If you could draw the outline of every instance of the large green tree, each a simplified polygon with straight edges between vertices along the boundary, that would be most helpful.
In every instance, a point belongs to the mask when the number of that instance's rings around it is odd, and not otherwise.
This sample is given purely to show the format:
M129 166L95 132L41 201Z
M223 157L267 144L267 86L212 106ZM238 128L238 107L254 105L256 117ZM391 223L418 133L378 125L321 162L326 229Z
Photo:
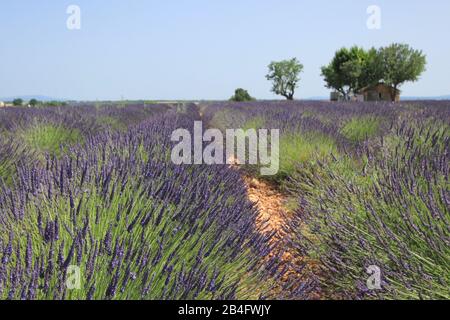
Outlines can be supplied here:
M400 86L406 82L414 82L418 80L420 76L426 69L426 56L421 50L415 50L408 45L395 43L389 46L381 48L378 53L380 65L382 66L382 79L384 83L390 86L394 89L392 92L392 101L395 101L396 93Z
M289 100L293 100L294 98L295 91L298 86L298 82L300 81L300 74L303 70L304 66L295 58L293 59L270 63L269 67L269 72L266 76L267 80L272 81L273 85L272 90L275 94L280 95L284 97Z
M374 48L370 48L366 53L364 62L362 68L361 73L359 76L359 89L379 83L383 77L383 73L382 62L381 63L378 50Z
M356 92L362 88L379 80L380 73L377 67L377 53L376 49L371 49L367 51L359 47L355 46L349 49L347 48L342 48L336 52L330 64L326 66L322 67L322 75L326 83L326 87L333 89L341 93L347 101L350 97L350 94Z

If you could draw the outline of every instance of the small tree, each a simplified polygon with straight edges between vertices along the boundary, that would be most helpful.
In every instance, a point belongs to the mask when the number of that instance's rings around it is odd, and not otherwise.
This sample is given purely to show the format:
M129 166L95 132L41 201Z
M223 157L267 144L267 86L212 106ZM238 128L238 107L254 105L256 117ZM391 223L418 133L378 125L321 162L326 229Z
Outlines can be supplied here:
M22 106L23 104L23 100L19 98L13 100L13 105L16 106Z
M39 101L35 99L31 99L29 102L29 105L34 107L35 106L39 104Z
M397 91L402 84L409 81L414 82L418 80L420 76L426 69L426 57L422 51L412 49L409 45L396 43L380 49L379 52L379 57L383 70L383 81L394 89L391 95L392 101L395 101Z
M294 98L295 89L298 87L298 83L300 80L299 74L303 71L304 66L295 58L290 60L286 60L278 62L273 62L268 66L269 72L266 76L267 79L273 82L272 90L275 94L283 96L289 100L293 100Z
M235 94L231 97L230 101L241 102L250 101L254 100L254 98L250 96L250 95L247 90L241 89L243 88L239 88L235 90Z

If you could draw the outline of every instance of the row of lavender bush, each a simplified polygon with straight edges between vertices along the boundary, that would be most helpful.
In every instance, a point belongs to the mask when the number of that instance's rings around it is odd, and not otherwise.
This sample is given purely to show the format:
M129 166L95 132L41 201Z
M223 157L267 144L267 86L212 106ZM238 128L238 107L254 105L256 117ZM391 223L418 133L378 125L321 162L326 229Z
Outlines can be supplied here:
M286 225L288 236L286 246L295 248L300 256L306 256L319 264L321 268L308 276L317 279L323 297L361 299L381 298L390 299L450 299L450 270L448 262L450 258L449 164L450 102L424 102L406 102L401 104L381 103L274 102L218 103L205 109L205 117L213 124L222 128L247 127L279 128L284 136L291 140L298 135L304 143L294 144L296 166L278 180L282 188L289 193L296 205L290 205L295 218ZM380 271L381 286L377 288L368 286L367 281L372 272ZM293 151L281 144L280 162ZM334 144L325 152L321 152L323 143ZM302 157L302 151L309 152L311 148L317 150L307 157ZM318 142L317 136L327 137Z
M1 139L0 146L0 165L7 159L16 159L13 164L3 167L0 194L0 297L5 299L243 299L273 297L273 287L283 271L279 269L277 256L268 259L270 236L262 233L255 224L257 212L246 196L245 186L238 172L225 166L175 166L170 160L170 133L177 128L192 129L193 123L199 117L195 105L178 108L163 106L109 107L105 109L85 106L74 108L40 109L8 109L0 114ZM21 136L13 134L43 124L77 130L83 138L74 143L60 147L62 152L56 155L44 150L31 150L22 152L14 147L21 144ZM290 285L290 296L301 296L304 285ZM80 286L73 288L70 284L78 269L80 276ZM44 158L35 156L40 151Z

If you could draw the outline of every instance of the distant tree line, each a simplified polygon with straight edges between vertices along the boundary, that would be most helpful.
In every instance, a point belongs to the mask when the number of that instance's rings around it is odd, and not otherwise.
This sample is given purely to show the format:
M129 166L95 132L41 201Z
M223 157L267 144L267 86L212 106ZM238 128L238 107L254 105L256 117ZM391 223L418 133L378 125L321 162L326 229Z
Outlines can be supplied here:
M413 49L409 45L396 43L379 49L373 48L366 50L360 47L342 48L336 52L330 64L322 67L321 73L326 83L326 87L337 91L347 100L362 89L382 82L393 89L391 95L392 101L395 101L396 94L401 86L407 82L415 82L426 69L426 56L422 51ZM296 57L290 60L274 61L269 64L266 79L272 82L272 92L289 100L293 100L300 81L300 75L303 71L304 67ZM254 100L246 90L239 88L230 100L235 101L249 101Z
M15 107L27 105L31 107L41 106L45 107L49 107L64 106L68 103L64 102L58 101L40 101L36 99L30 99L26 105L24 101L24 100L20 98L17 98L12 101L13 106L17 106Z

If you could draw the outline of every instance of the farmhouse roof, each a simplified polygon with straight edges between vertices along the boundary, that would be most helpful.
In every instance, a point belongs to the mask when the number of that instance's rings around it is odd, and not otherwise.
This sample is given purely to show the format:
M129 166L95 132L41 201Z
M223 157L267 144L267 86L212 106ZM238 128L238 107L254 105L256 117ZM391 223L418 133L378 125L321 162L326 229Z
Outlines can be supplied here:
M382 87L386 88L390 90L394 90L394 88L393 87L386 84L382 82L381 82L374 85L370 85L363 88L358 91L361 93L363 93L368 91L380 89L380 87ZM396 93L400 94L400 90L398 89L396 89Z

